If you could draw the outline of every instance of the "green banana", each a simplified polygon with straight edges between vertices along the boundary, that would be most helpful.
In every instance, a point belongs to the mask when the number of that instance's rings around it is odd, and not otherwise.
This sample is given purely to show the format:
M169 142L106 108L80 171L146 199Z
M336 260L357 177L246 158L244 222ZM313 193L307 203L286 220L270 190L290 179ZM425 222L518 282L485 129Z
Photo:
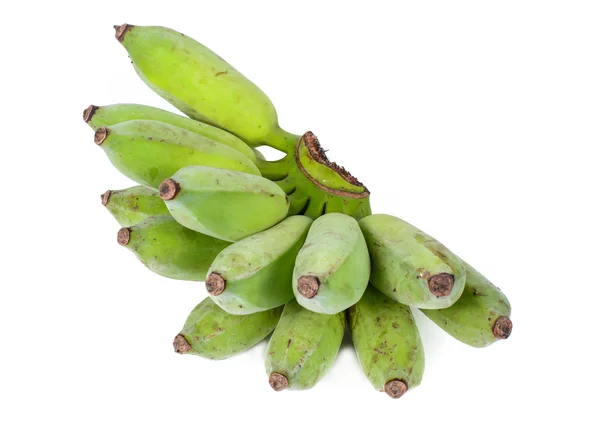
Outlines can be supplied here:
M423 313L441 328L449 334L462 342L475 347L485 347L498 340L508 338L512 331L512 323L510 319L511 307L508 300L502 292L472 267L463 261L466 271L466 282L463 294L454 305L449 308L432 310L421 309Z
M364 292L369 281L370 269L369 255L366 243L356 219L342 213L329 213L318 218L313 222L304 245L297 256L292 281L295 296L300 305L312 311L327 314L336 314L346 309L358 301Z
M148 120L166 123L195 133L235 149L245 155L256 164L256 156L254 151L240 139L228 132L205 123L201 123L195 120L153 107L144 105L134 104L115 104L102 107L91 105L84 111L83 116L85 122L95 130L102 126L111 126L124 122L134 120Z
M195 232L180 225L170 216L158 216L146 218L134 226L121 228L118 233L117 238L118 243L132 251L144 265L152 271L165 277L182 280L199 281L204 281L207 270L214 259L229 243Z
M307 389L313 387L327 372L334 362L340 348L344 333L345 325L345 317L343 312L333 315L315 313L300 306L296 301L292 300L286 304L280 319L267 347L265 365L271 387L277 391L287 389Z
M180 354L192 354L211 359L224 359L249 349L269 335L275 327L281 314L283 307L275 308L254 314L241 316L229 314L217 306L210 298L206 298L200 304L196 306L187 319L181 331L175 338L173 344L175 351Z
M267 144L283 151L289 151L298 137L286 132L279 127L276 110L270 100L260 89L224 60L203 45L177 31L163 27L151 26L136 26L124 24L120 27L115 26L117 39L127 51L140 78L154 91L191 118L219 127L232 133L244 140L250 146L258 146Z
M376 214L361 219L359 223L367 242L371 259L371 281L378 290L401 303L427 309L447 308L457 301L461 295L465 284L465 269L461 261L443 245L420 230L400 219L390 215Z
M232 244L221 252L216 258L208 271L205 283L207 290L217 304L226 311L233 314L248 314L280 306L290 301L294 296L290 284L296 256L303 244L312 221L306 216L292 216L265 231L252 235Z
M159 195L157 191L143 186L136 186L126 189L113 191L108 189L101 197L102 203L118 222L122 227L128 227L138 223L148 217L155 216L170 215L168 210Z
M140 184L155 188L166 178L183 167L193 165L211 166L259 175L258 169L250 159L232 148L181 128L156 121L134 120L107 127L99 127L95 133L95 143L101 146L115 167L126 176Z
M188 166L179 170L169 179L162 182L159 187L160 194L174 218L186 227L211 236L228 241L237 241L273 226L286 217L288 209L288 198L275 183L262 177L233 171L201 166Z
M370 284L365 293L359 302L348 309L347 314L353 342L363 371L376 390L385 391L391 398L400 398L407 390L418 386L421 381L424 370L424 352L420 336L409 307L401 304L383 295Z

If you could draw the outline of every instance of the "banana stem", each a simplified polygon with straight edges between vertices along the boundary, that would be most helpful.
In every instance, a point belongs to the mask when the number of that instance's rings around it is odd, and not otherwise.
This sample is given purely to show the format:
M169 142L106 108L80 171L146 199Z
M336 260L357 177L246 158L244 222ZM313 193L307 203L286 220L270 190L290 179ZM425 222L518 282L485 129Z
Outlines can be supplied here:
M259 159L257 159L257 166L262 176L271 180L277 181L286 178L289 173L290 167L290 161L289 156L288 156L276 161L270 161Z
M265 140L265 144L289 155L294 153L296 145L301 136L295 135L288 132L284 130L278 126L272 131L271 131Z

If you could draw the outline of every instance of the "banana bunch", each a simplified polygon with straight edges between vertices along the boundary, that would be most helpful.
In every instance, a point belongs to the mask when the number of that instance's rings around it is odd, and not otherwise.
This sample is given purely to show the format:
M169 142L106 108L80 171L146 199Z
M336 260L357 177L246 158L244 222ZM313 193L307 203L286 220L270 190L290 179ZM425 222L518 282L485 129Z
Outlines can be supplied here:
M127 189L104 192L100 200L121 226L116 239L153 272L174 279L203 282L209 296L193 309L173 343L176 352L221 360L248 349L273 333L267 345L265 365L269 383L274 390L312 388L327 372L335 361L347 326L364 373L375 388L396 399L420 384L424 370L424 351L411 307L417 308L450 335L471 346L482 347L511 335L510 305L504 294L483 276L432 237L395 216L371 213L368 189L341 166L329 161L315 134L293 135L280 128L275 107L264 93L227 62L201 44L173 29L127 25L115 26L116 37L128 53L136 73L149 87L187 116L135 103L87 107L82 118L94 131L94 142L104 151L115 168L139 185ZM268 162L254 147L267 145L286 153L283 159Z

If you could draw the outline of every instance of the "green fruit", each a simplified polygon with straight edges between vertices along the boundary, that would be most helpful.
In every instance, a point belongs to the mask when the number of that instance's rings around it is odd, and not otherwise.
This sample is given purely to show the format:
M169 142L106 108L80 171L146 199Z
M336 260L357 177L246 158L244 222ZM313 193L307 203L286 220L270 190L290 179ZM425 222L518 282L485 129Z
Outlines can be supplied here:
M198 134L235 149L245 155L256 164L256 159L255 152L240 139L228 132L205 123L201 123L195 120L153 107L144 105L134 104L115 104L101 107L91 105L84 111L83 116L86 123L95 130L102 126L111 126L124 122L134 120L148 120L166 123L192 132Z
M196 165L211 166L259 175L257 167L245 156L232 148L181 128L156 121L134 120L107 127L99 127L95 133L95 143L101 146L115 167L125 175L140 184L153 188L159 187L160 182L185 166Z
M471 266L463 262L466 269L466 282L463 294L457 302L449 308L434 310L420 310L441 328L449 334L462 342L475 347L485 347L499 340L508 338L512 330L512 323L510 319L511 307L508 300L502 292Z
M292 147L297 138L279 128L276 111L270 100L260 89L224 60L203 45L177 31L163 27L149 26L135 26L125 24L116 28L116 37L128 52L136 71L142 80L154 91L191 118L208 123L233 133L252 147L267 144L285 151Z
M271 333L275 327L281 314L283 307L272 309L254 314L241 316L229 314L220 308L211 299L207 298L196 306L187 319L182 330L175 338L173 344L175 351L180 354L191 354L212 359L224 359L247 350L257 344Z
M180 225L170 216L148 217L134 226L120 228L117 238L118 242L136 254L139 260L152 271L165 277L182 280L199 281L204 281L207 270L214 259L229 243L195 232Z
M295 301L291 301L285 307L280 319L267 347L265 365L271 387L278 392L286 388L295 389L307 389L313 387L327 372L334 362L340 348L344 333L345 325L345 317L343 312L333 315L315 313L304 308Z
M462 293L465 283L465 269L461 261L443 245L420 230L400 219L389 215L378 214L366 217L358 222L365 236L371 258L371 281L378 290L401 303L427 309L447 308L457 301Z
M359 226L355 219L347 215L339 213L330 213L319 217L313 222L304 245L297 256L292 283L295 296L300 305L314 312L329 314L335 314L343 311L358 301L364 292L369 281L370 265L368 250Z
M350 327L353 342L363 371L376 390L385 391L391 398L399 398L408 390L417 386L421 381L424 369L424 352L420 336L409 307L401 304L383 295L370 285L360 301L348 309L348 323Z
M189 166L179 170L169 179L162 182L158 190L173 217L184 226L205 234L228 241L237 241L273 226L286 217L288 209L288 200L285 194L275 183L262 177L238 172L202 166Z
M292 216L265 231L252 235L232 244L221 252L212 263L205 282L207 290L217 304L226 311L233 314L248 314L280 306L290 301L294 297L290 282L293 272L295 259L306 238L312 220L303 216Z
M106 191L101 197L102 203L119 223L122 227L129 227L139 222L148 217L155 216L170 215L168 210L159 195L157 191L143 186L135 186L127 189L114 191L110 190Z

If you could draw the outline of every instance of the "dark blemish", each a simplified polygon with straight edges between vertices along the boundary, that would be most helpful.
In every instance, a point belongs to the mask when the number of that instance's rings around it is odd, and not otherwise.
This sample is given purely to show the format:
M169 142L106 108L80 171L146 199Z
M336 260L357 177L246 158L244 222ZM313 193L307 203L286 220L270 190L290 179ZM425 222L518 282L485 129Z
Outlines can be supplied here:
M227 69L226 71L219 72L215 74L215 77L219 77L217 76L228 74L228 73Z
M148 140L152 141L154 139L152 137L148 137Z
M291 344L292 340L293 339L289 339L287 344L287 348L289 348Z

